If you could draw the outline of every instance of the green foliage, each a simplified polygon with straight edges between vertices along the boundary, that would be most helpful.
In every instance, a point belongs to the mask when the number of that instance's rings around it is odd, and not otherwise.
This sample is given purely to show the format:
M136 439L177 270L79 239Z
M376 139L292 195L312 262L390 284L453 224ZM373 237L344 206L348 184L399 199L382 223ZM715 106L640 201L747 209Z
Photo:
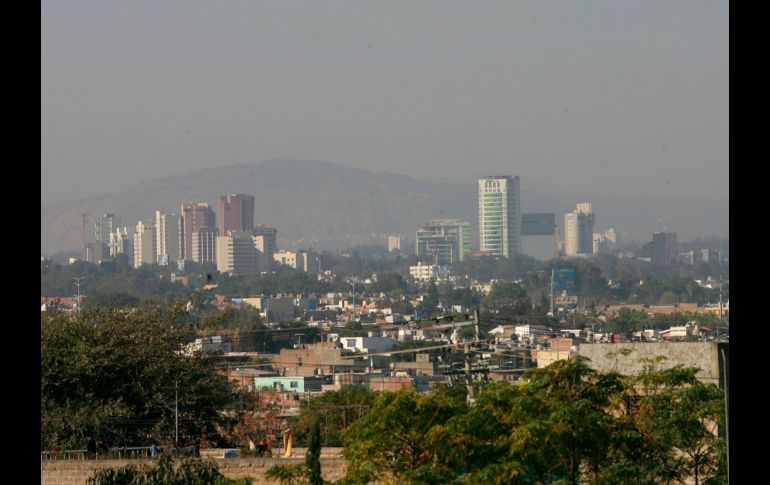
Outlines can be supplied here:
M418 309L423 310L430 312L434 311L438 305L440 301L440 297L435 282L431 282L427 290L427 294L424 300L418 305Z
M222 420L217 412L231 400L225 377L216 375L213 358L203 355L187 355L180 350L194 335L193 329L179 322L185 320L181 305L168 311L146 307L132 313L102 308L86 311L74 318L57 313L41 315L41 447L82 448L88 438L94 439L99 447L148 445L152 442L172 443L174 431L174 384L179 383L179 440L184 444L196 443L203 438L216 438L216 427Z
M289 465L275 465L266 471L265 477L270 481L277 481L281 485L304 485L308 483L307 478L307 467L303 464Z
M315 421L311 426L308 438L308 443L305 463L308 471L308 480L310 485L323 485L324 481L321 474L320 456L321 452L320 429L319 422Z
M525 290L519 285L515 283L497 282L493 282L490 293L481 300L483 308L496 308L513 306L519 303L524 303L526 307L529 307L529 299Z
M173 460L169 454L162 454L154 466L147 466L137 467L133 465L129 465L119 468L108 468L99 470L87 480L88 485L133 485L137 484L150 485L251 485L253 481L249 478L237 480L226 478L219 470L215 462L195 459L191 460L185 460L175 469Z
M41 271L41 294L47 296L70 296L75 294L76 290L73 284L73 278L86 277L80 292L87 295L93 294L104 303L104 298L98 295L127 295L134 298L143 299L167 295L173 300L183 298L189 295L192 291L180 282L170 283L170 273L176 271L176 265L161 267L157 265L146 265L135 269L126 264L116 261L97 265L78 261L70 265L52 264ZM85 298L84 305L89 300Z
M301 401L301 409L298 424L294 427L296 443L307 443L307 433L313 424L318 422L320 442L325 446L343 446L343 434L347 428L370 409L377 395L375 391L370 390L368 386L358 385L345 386L338 391L328 391L317 397Z
M408 472L413 473L419 468L429 464L431 440L428 434L434 427L446 423L452 416L467 411L466 402L449 393L420 394L412 390L403 389L397 392L387 392L378 396L371 411L353 424L345 434L345 454L351 475L366 474L366 470L375 470L383 477L389 476L398 477Z
M110 292L106 293L98 292L92 292L83 302L83 308L90 308L97 307L99 306L113 308L132 308L138 306L141 300L124 292Z
M368 290L369 291L377 293L382 292L390 294L398 290L402 292L407 290L407 286L406 282L400 274L392 272L388 272L378 276L377 282L372 285Z
M678 483L693 477L699 483L725 483L725 441L715 433L716 425L724 421L723 393L713 385L704 385L694 378L696 370L678 367L658 371L659 361L651 361L640 376L624 377L614 373L599 373L589 367L587 359L579 357L529 371L518 385L494 381L481 385L473 405L466 405L462 386L440 387L428 394L403 391L381 394L370 412L355 423L345 435L345 455L348 460L348 470L342 484L363 484L376 479L405 484L441 483L542 484L641 484Z

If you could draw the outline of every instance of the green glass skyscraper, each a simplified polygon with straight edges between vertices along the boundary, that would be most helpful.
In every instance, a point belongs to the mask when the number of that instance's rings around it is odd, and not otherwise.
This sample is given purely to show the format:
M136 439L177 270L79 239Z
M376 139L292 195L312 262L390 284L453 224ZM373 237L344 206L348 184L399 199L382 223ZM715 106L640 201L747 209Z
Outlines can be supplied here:
M509 257L520 252L521 248L520 238L521 226L520 193L520 181L518 176L490 176L478 180L479 196L479 223L480 251L489 251L492 255Z

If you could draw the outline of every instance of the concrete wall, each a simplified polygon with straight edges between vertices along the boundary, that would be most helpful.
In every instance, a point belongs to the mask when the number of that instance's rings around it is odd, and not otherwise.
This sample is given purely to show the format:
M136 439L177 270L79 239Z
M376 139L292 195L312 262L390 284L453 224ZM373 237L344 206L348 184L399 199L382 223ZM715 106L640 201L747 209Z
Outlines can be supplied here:
M88 479L98 470L104 468L117 468L132 464L138 466L151 464L154 460L53 460L41 462L41 485L85 485ZM221 473L229 478L237 479L251 476L255 484L264 483L269 483L265 477L266 471L275 465L292 465L304 463L304 457L293 454L292 458L251 458L215 459ZM321 457L322 474L325 480L330 481L338 480L345 474L347 467L345 459L340 457Z
M590 366L596 370L604 372L615 371L625 375L632 375L637 374L643 370L643 365L639 360L644 358L651 359L661 355L667 358L659 364L661 368L669 368L681 364L686 367L697 367L701 369L695 376L702 382L720 385L720 358L717 342L666 342L603 344L581 344L579 348L579 355L591 359ZM622 355L620 351L629 351L628 355Z

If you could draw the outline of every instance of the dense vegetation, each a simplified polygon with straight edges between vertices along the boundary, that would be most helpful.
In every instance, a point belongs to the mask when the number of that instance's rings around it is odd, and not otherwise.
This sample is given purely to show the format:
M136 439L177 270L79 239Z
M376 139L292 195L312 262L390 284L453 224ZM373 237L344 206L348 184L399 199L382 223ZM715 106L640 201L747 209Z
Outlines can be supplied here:
M171 273L180 273L174 265L167 266L147 265L133 270L123 258L96 266L80 261L70 265L48 263L41 270L41 293L46 296L70 296L74 294L73 278L85 277L83 291L94 304L111 305L129 304L136 299L151 299L168 303L187 296L207 283L217 284L216 293L234 297L264 294L288 293L304 295L351 291L350 277L365 279L377 274L376 281L357 284L356 291L365 295L387 294L400 313L408 314L415 310L402 301L401 296L428 291L428 299L419 307L432 308L439 302L448 307L457 304L470 308L489 303L467 287L474 281L518 282L533 302L539 302L549 294L551 268L571 268L575 270L577 287L572 292L589 306L619 302L627 303L668 304L680 302L713 303L718 300L719 291L699 286L694 280L710 276L729 280L729 264L698 262L693 265L676 263L667 267L655 266L648 262L605 254L586 259L554 259L544 262L522 255L509 258L485 258L456 263L453 269L458 278L457 287L443 285L436 289L407 283L409 265L416 263L416 256L405 257L386 253L362 257L357 250L341 255L322 252L323 269L330 271L333 277L327 280L286 267L269 274L230 276L218 273L212 264L186 263L185 273L189 278L189 285L171 281ZM729 299L729 286L725 285L722 299Z
M464 386L443 387L425 395L408 390L380 394L369 412L351 426L345 434L345 455L348 461L348 473L342 483L364 484L376 479L408 484L487 483L494 484L654 484L679 483L689 476L697 483L725 483L725 441L715 433L717 425L724 423L723 393L715 385L704 385L695 379L695 369L677 367L659 371L653 361L642 375L632 378L592 371L585 359L558 361L547 368L528 371L527 381L519 385L495 382L479 386L475 404L467 405Z
M116 468L107 468L99 470L87 480L88 485L130 485L134 484L153 485L252 485L252 480L248 478L238 480L228 479L220 472L216 463L212 461L190 460L184 461L176 468L170 454L163 454L154 466L143 466L139 467L132 465Z
M222 419L219 413L231 400L226 380L215 373L214 361L210 356L182 352L184 345L192 339L196 330L182 305L166 309L145 305L132 313L109 309L87 310L73 318L58 312L44 312L41 317L41 448L81 449L90 438L102 450L117 446L148 446L153 443L174 445L175 390L178 394L180 446L218 442L220 438L218 431Z

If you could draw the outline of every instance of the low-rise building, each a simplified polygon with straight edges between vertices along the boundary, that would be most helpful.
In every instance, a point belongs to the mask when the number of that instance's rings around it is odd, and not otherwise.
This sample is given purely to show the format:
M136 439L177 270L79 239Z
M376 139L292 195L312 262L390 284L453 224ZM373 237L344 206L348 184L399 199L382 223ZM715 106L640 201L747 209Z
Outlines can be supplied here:
M254 377L254 384L256 389L269 388L280 391L285 392L305 393L306 392L322 392L322 384L327 384L332 380L328 377L322 376L269 376L267 377Z
M353 350L358 352L371 353L386 352L392 348L398 341L390 338L384 337L368 336L370 337L341 337L340 339L344 349L349 350Z
M231 344L228 337L220 335L198 338L197 338L186 347L186 352L191 353L200 352L207 353L228 352L232 352Z
M287 349L281 349L279 354L268 357L270 362L282 376L295 376L330 375L336 372L351 372L355 370L364 370L369 362L365 360L342 359L342 349L334 342L319 342L321 343L303 345L299 348Z

